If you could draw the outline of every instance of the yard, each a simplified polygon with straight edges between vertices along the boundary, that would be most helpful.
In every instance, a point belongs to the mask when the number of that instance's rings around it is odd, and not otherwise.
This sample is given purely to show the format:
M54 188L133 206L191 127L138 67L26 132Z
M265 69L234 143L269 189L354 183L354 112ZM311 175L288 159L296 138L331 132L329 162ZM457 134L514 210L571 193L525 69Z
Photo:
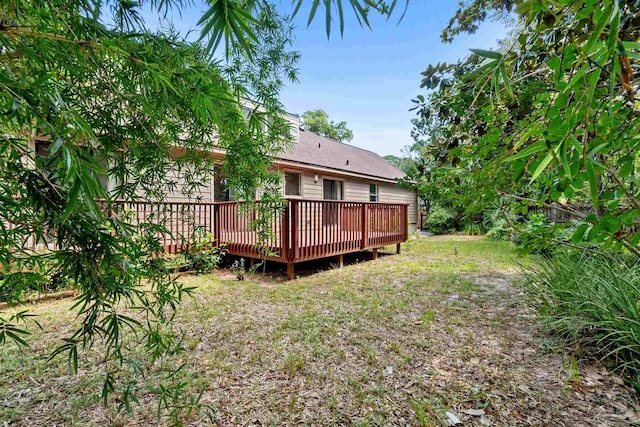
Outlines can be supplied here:
M188 351L180 356L187 365L181 374L191 379L190 388L194 393L203 388L202 402L210 408L183 420L189 425L243 425L413 425L434 426L453 424L458 420L465 425L630 425L637 420L635 395L618 378L608 374L602 367L578 360L563 353L537 330L533 313L521 291L511 283L517 279L517 264L532 261L517 257L511 243L492 242L476 238L452 236L411 240L403 245L403 253L303 276L292 283L252 275L239 282L228 272L183 278L198 289L198 297L185 303L177 320L186 332L184 344ZM47 362L48 354L74 320L69 311L71 299L32 305L44 329L30 338L32 349L20 350L10 346L0 347L0 419L10 425L156 425L157 397L145 389L140 390L140 404L131 415L115 413L116 404L104 409L100 398L102 364L90 354L91 364L81 366L78 376L70 375L64 358ZM146 380L152 385L159 381L151 375Z

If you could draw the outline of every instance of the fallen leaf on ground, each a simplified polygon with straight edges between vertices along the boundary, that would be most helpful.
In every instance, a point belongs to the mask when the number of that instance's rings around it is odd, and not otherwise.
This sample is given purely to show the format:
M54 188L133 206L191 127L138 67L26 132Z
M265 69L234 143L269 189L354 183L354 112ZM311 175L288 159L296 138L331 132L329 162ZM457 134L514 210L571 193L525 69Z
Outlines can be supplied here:
M462 412L468 415L475 416L480 416L484 415L485 412L484 409L465 409L467 410L463 410Z
M447 417L451 425L456 425L461 424L461 421L458 416L453 413L447 411L445 414Z

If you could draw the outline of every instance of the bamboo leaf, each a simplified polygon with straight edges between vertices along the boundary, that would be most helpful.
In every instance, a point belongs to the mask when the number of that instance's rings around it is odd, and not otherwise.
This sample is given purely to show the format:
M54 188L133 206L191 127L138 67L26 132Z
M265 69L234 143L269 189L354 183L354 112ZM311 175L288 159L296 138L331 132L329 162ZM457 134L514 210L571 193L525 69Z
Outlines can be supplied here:
M499 60L503 58L502 54L498 52L480 49L470 49L470 51L479 56L485 58L494 59Z
M588 161L586 166L587 176L589 184L591 195L592 201L596 206L598 202L598 180L596 174L595 169L592 162Z
M536 169L532 175L531 182L535 181L544 171L549 165L553 159L554 157L552 153L548 153L541 162Z
M546 149L548 147L544 141L540 141L528 147L513 155L508 157L503 160L504 162L511 161L524 158L529 157L537 153Z
M503 62L500 66L500 71L505 87L506 90L511 99L515 98L513 90L511 85L510 80L505 67L504 63Z

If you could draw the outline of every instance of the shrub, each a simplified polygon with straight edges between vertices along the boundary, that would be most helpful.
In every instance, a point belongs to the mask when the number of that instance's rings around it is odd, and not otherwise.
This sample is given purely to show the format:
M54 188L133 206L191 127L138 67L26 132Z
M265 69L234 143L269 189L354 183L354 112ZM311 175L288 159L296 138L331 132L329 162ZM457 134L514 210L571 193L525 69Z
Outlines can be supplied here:
M4 302L15 303L25 296L31 293L46 293L58 291L73 286L73 281L67 277L61 274L59 270L50 269L50 265L44 262L41 266L42 271L20 272L8 272L0 275L0 302Z
M194 243L191 249L188 253L187 258L189 269L194 271L198 274L207 273L217 268L223 256L224 248L216 246L214 236L210 234L203 239Z
M486 235L490 240L497 241L504 241L511 240L515 234L513 225L518 223L518 218L509 208L502 208L504 209L499 209L493 212L486 212L484 216L484 224L487 231Z
M571 238L576 228L579 223L551 223L545 222L545 217L541 214L531 214L526 222L525 222L521 232L513 236L512 241L521 248L521 252L551 256L560 251L564 251L569 250L565 243L571 243ZM573 242L573 245L579 244L579 251L586 249L596 247L585 242Z
M524 286L532 297L544 326L552 333L563 339L566 345L574 348L581 347L610 362L613 370L626 376L637 389L640 383L640 261L636 259L628 259L609 255L583 254L579 256L566 254L543 260L539 263L526 269L524 273Z
M464 231L465 235L481 235L485 234L485 231L483 225L479 223L470 223L465 226Z
M491 240L496 241L500 241L509 240L512 233L512 228L510 227L505 219L498 218L492 221L492 224L485 235Z
M528 253L539 254L548 256L553 254L554 250L557 245L553 243L555 231L554 223L546 223L544 214L531 214L528 219L519 235L520 245L523 252Z
M431 233L438 234L447 234L453 232L455 229L455 216L451 212L444 208L439 206L435 206L430 211L426 223L427 228Z

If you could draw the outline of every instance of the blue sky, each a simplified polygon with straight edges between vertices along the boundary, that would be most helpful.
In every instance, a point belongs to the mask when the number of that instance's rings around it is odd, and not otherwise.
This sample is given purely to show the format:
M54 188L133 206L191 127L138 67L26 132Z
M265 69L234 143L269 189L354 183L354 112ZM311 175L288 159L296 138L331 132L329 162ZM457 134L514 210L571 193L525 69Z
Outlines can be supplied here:
M382 154L400 154L404 147L412 143L410 135L413 113L408 111L412 105L410 100L420 93L420 74L430 63L455 61L467 55L470 48L488 48L496 46L496 41L507 34L507 28L501 23L486 22L475 35L458 37L453 44L441 44L440 33L456 10L458 1L450 0L411 0L404 18L398 25L399 9L389 21L375 15L371 21L373 30L360 27L352 16L351 10L345 10L347 18L343 38L339 35L338 26L334 25L330 40L326 37L324 15L320 8L313 23L306 28L309 0L295 18L296 30L294 49L301 52L302 58L299 64L299 84L289 84L280 97L288 111L299 114L312 109L324 109L334 121L346 121L355 134L351 144ZM184 33L190 30L198 31L196 24L206 6L198 2L193 8L172 17L175 27ZM282 11L290 10L290 4L286 0L279 6Z

